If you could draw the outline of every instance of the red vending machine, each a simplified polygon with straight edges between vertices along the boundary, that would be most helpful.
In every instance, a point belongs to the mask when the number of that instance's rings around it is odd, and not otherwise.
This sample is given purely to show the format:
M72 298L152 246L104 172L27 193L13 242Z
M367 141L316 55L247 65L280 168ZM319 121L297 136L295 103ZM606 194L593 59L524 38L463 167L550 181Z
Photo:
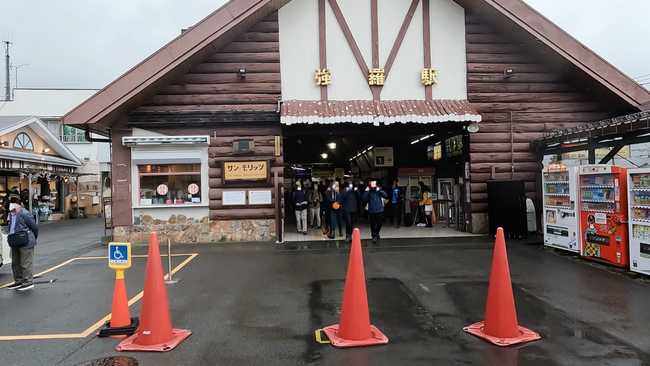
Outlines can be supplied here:
M588 259L599 261L621 267L627 268L629 264L628 237L627 178L627 168L608 165L589 165L580 167L579 176L580 196L580 207L581 255Z

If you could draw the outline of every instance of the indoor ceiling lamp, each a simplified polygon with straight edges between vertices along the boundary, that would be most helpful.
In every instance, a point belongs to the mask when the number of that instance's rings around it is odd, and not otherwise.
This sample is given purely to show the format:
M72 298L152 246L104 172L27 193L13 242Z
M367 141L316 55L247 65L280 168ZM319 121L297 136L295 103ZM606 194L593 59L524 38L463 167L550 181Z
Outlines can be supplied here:
M434 134L431 134L427 135L412 141L411 142L410 144L413 145L426 140L436 135Z
M320 155L323 160L324 160L328 158L328 154L327 153L323 153L321 154Z
M479 130L479 125L476 123L472 123L467 126L467 131L470 133L477 133Z
M337 148L337 144L335 142L331 142L327 144L327 147L331 150L335 150Z

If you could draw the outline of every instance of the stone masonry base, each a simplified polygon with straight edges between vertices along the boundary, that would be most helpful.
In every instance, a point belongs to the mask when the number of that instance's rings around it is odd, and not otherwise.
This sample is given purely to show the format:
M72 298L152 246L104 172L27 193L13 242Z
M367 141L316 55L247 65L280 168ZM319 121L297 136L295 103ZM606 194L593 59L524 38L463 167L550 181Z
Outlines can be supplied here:
M186 244L197 243L212 243L254 241L273 241L276 237L275 219L253 220L243 220L211 221L206 217L199 220L186 217L182 215L173 215L166 221L152 219L146 216L138 219L134 225L114 227L112 240L121 242L146 243L151 232L156 231L161 242L166 242L168 238L174 243Z

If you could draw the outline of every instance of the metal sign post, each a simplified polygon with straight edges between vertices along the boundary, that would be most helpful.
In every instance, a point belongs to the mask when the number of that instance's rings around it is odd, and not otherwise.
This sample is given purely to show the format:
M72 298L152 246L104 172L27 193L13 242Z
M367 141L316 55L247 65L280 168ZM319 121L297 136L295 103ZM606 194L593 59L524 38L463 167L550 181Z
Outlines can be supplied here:
M167 284L174 284L178 282L177 280L173 280L172 275L172 264L171 245L171 241L168 237L167 241L168 243L167 247L168 265L168 276L167 280L164 282Z

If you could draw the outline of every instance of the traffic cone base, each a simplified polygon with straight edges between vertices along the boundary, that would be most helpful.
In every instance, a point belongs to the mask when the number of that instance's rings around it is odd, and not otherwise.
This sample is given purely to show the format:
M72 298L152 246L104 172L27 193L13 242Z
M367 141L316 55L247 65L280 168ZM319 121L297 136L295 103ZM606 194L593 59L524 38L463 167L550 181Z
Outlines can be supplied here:
M371 337L363 340L352 340L341 338L339 335L339 324L335 324L322 329L327 336L333 346L340 348L346 348L367 346L387 344L389 341L387 337L377 328L373 325L370 325Z
M137 344L136 342L139 335L139 332L125 339L117 345L115 349L118 351L138 351L161 352L166 352L173 349L192 334L191 331L183 329L172 329L172 337L164 343L159 344L147 345Z
M537 333L519 325L518 328L520 335L512 338L500 338L489 335L484 332L485 322L482 321L463 328L464 331L487 341L499 346L509 346L517 344L529 342L541 339L541 336Z

